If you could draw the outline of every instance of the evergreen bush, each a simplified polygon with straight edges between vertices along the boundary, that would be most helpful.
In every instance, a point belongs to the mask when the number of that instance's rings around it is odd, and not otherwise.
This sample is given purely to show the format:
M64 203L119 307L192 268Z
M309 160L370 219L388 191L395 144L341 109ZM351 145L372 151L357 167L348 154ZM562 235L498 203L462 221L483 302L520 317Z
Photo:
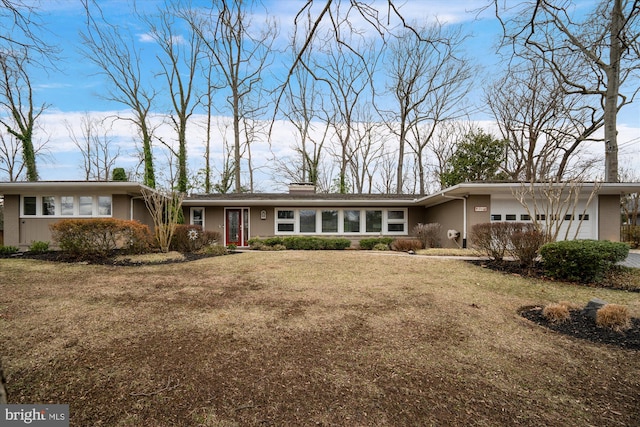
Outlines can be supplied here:
M626 244L619 242L588 240L574 240L572 241L561 241L544 244L540 251L545 272L551 277L561 280L575 281L585 283L598 282L615 263L622 261L628 256L629 248Z

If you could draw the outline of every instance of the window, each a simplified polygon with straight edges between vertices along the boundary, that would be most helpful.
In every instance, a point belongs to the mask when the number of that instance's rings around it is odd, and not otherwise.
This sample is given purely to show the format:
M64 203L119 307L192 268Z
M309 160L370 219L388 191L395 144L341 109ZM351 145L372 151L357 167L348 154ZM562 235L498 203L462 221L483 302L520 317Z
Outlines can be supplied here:
M366 232L370 233L374 232L378 233L382 231L382 211L376 210L367 210L365 216L366 216L365 227Z
M316 233L316 210L300 210L299 213L300 233Z
M570 220L569 221L574 219L574 216L570 214L566 214L564 219L566 220Z
M527 221L531 220L531 218L529 214L521 214L520 216L520 220L523 221Z
M42 215L52 216L55 215L55 197L53 196L44 196L41 198L42 202Z
M61 208L60 213L63 216L70 216L74 215L74 197L72 196L62 196L60 199L60 204Z
M93 198L90 196L80 196L79 199L79 215L84 216L91 216L93 213Z
M192 225L201 226L204 230L204 208L200 207L194 207L190 209L191 215L191 219L190 221Z
M492 222L493 221L501 221L502 217L502 215L500 214L492 214L490 218Z
M275 214L276 222L276 228L277 232L289 233L293 233L295 230L295 210L276 210L276 216Z
M589 214L580 214L579 216L579 220L589 220Z
M23 198L23 214L26 215L36 215L36 211L37 205L35 196L29 196Z
M321 215L322 219L322 233L338 233L338 210L323 210Z
M392 233L397 232L404 232L405 221L405 211L401 210L393 210L387 212L387 231Z
M360 233L360 210L346 210L342 212L344 217L343 220L343 228L345 233Z
M98 199L98 215L103 216L110 216L111 214L112 203L111 198L110 196L99 196Z
M403 235L407 234L407 224L408 218L407 209L388 209L370 210L329 208L307 209L279 209L275 208L275 234L314 234L328 233L335 234L356 234L360 235L371 234L390 234Z
M537 214L536 217L537 220L542 220L542 221L546 220L546 215L544 214Z
M277 213L277 218L280 219L294 219L294 211L292 210L278 210Z
M514 214L507 214L505 215L506 221L515 221L516 219L516 215Z

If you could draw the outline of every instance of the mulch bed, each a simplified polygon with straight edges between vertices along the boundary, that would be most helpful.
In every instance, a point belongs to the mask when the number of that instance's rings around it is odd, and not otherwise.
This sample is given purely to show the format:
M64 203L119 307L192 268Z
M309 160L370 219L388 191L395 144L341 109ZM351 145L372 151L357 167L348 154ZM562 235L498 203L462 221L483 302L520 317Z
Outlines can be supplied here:
M55 262L76 263L81 263L103 265L124 266L155 265L177 263L188 262L210 257L213 255L201 253L183 253L183 259L167 259L143 263L126 259L120 259L117 257L123 253L115 250L109 257L95 256L76 256L60 251L51 251L36 253L27 251L12 256L16 257L42 260ZM230 252L231 255L236 252Z
M570 319L561 323L550 322L542 314L543 307L530 307L521 309L520 314L527 319L542 326L563 334L597 343L612 345L627 349L640 350L640 319L636 318L631 319L631 328L619 332L611 329L597 326L594 320L580 310L571 310ZM529 268L523 268L518 263L506 261L502 262L495 262L484 260L469 260L470 263L504 273L549 280L545 275L542 267L539 263ZM595 286L592 284L581 284L585 286Z
M611 329L597 326L594 320L579 310L574 310L570 312L570 319L564 322L549 322L542 314L543 307L532 307L523 309L520 313L524 318L557 332L577 338L587 340L596 343L611 345L627 349L636 350L640 350L640 319L633 318L631 322L631 328L624 331L618 332Z

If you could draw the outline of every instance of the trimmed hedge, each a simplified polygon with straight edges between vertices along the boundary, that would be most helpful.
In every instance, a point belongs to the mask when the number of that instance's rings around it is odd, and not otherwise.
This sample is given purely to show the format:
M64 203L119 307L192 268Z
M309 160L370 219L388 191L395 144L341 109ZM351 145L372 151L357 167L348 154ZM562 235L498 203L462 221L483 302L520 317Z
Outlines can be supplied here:
M324 238L308 236L290 236L286 237L274 237L262 239L258 238L249 239L249 244L252 249L275 248L283 247L290 250L342 250L351 246L351 240L344 238Z
M540 250L544 269L549 276L561 280L575 281L585 283L598 282L609 269L616 263L624 260L628 256L629 248L625 243L617 242L590 240L574 240L572 241L562 241L549 243L543 246Z
M148 251L153 241L153 237L148 226L132 220L123 220L111 218L94 218L90 219L65 219L49 225L53 239L62 250L78 256L88 255L93 256L107 256L112 250L121 249L131 253L143 253Z
M375 238L369 238L363 239L359 241L359 248L366 250L373 250L376 245L381 244L387 245L389 248L394 239L395 238L385 237L379 237Z

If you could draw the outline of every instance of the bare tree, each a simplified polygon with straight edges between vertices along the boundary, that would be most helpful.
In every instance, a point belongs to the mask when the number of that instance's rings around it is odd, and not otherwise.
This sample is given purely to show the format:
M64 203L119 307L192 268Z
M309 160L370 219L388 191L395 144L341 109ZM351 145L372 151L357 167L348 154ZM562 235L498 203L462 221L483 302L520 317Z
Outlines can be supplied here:
M93 180L106 181L110 180L112 174L112 170L120 154L120 148L113 145L113 140L109 135L109 129L105 127L105 121L92 116L86 112L80 120L80 134L78 135L69 121L65 122L70 138L79 149L83 159L83 165L85 180Z
M175 156L177 163L177 191L186 192L188 187L187 148L186 132L188 122L198 104L198 99L194 94L197 73L201 65L202 40L189 24L187 28L187 37L183 36L178 29L178 20L183 19L187 22L193 22L195 10L185 8L182 4L174 2L170 5L166 2L164 8L159 8L154 16L142 16L141 18L150 29L150 34L161 48L163 56L157 56L164 77L169 91L172 108L170 119L177 136L178 148L174 149L170 144L165 143Z
M600 183L594 183L592 189L585 200L583 196L584 182L578 179L561 181L557 180L549 180L545 182L536 182L522 183L521 187L513 191L514 197L525 209L536 229L543 233L548 242L557 241L560 237L564 240L577 239L582 225L588 216L587 212L590 205L596 199L600 187ZM561 233L564 228L564 234Z
M234 164L235 192L242 192L241 148L242 144L242 133L241 124L246 108L250 104L245 100L252 94L263 89L263 72L269 64L273 43L277 34L277 27L272 19L267 18L263 26L259 26L251 22L250 13L250 5L241 0L216 0L206 16L202 11L189 19L190 25L200 38L213 59L222 79L230 93L227 97L227 104L233 119L234 149ZM250 140L244 142L250 145ZM255 28L260 29L256 33Z
M560 5L550 0L538 0L534 2L520 3L516 9L510 11L515 18L505 28L505 42L513 46L517 54L536 55L562 84L566 94L577 94L587 97L595 97L594 104L600 104L604 126L605 156L605 181L618 182L617 114L622 107L632 102L640 89L637 85L628 84L628 78L640 69L640 8L637 0L602 0L591 13L583 17L577 15L569 3ZM496 11L500 17L500 2L494 0Z
M390 43L390 52L387 68L387 74L390 79L389 88L397 104L396 108L385 112L385 120L390 130L399 137L396 193L403 193L405 150L408 143L412 150L418 169L417 176L420 182L420 193L424 195L426 185L424 163L425 148L442 122L457 119L464 115L465 109L464 99L471 87L472 69L468 61L461 54L461 47L465 39L460 27L445 26L439 22L415 31L405 31Z
M105 99L119 103L131 109L133 117L121 116L122 120L130 121L138 128L142 144L142 156L144 168L143 181L145 185L155 189L156 182L153 157L152 142L154 130L150 120L152 106L156 93L144 80L140 64L141 60L139 51L134 46L132 40L125 38L122 29L108 23L105 19L100 8L95 0L82 0L86 13L86 32L81 35L84 45L83 52L84 56L98 67L106 78L110 85Z
M323 148L328 139L329 123L330 114L324 106L325 101L319 88L320 83L309 73L302 68L298 68L293 72L291 84L287 85L286 98L287 107L282 111L288 121L292 124L295 130L294 137L295 143L292 148L298 155L293 158L279 159L276 170L293 182L309 182L317 185L319 180L320 164L323 154ZM305 63L309 63L312 49L308 49L303 55ZM295 52L296 48L293 44L291 50Z
M39 179L36 161L36 152L33 141L36 122L47 107L44 103L39 106L34 106L33 89L27 68L29 64L28 56L23 52L13 51L0 53L0 106L6 114L0 115L0 122L10 134L20 141L23 161L26 169L26 179L31 182Z
M331 113L329 119L337 145L331 149L338 162L339 168L338 176L336 180L336 189L340 194L349 192L347 177L348 168L360 142L355 138L354 130L358 125L362 105L372 98L373 93L371 85L373 70L376 64L378 55L372 43L356 37L350 41L350 45L334 44L334 35L328 32L319 55L315 55L310 64L304 64L305 68L317 80L322 82L327 89ZM363 61L363 54L369 59Z
M603 117L595 107L584 103L584 96L566 94L562 86L536 59L522 63L519 67L513 67L494 83L485 93L485 100L494 115L503 136L508 142L507 164L504 171L512 180L541 180L571 178L582 174L584 170L570 171L571 165L579 158L580 150L585 141L594 140L594 133L603 126Z
M142 189L142 194L147 208L153 220L154 226L155 237L161 251L165 253L169 251L170 244L179 220L182 214L182 202L185 194L172 191L163 191Z

